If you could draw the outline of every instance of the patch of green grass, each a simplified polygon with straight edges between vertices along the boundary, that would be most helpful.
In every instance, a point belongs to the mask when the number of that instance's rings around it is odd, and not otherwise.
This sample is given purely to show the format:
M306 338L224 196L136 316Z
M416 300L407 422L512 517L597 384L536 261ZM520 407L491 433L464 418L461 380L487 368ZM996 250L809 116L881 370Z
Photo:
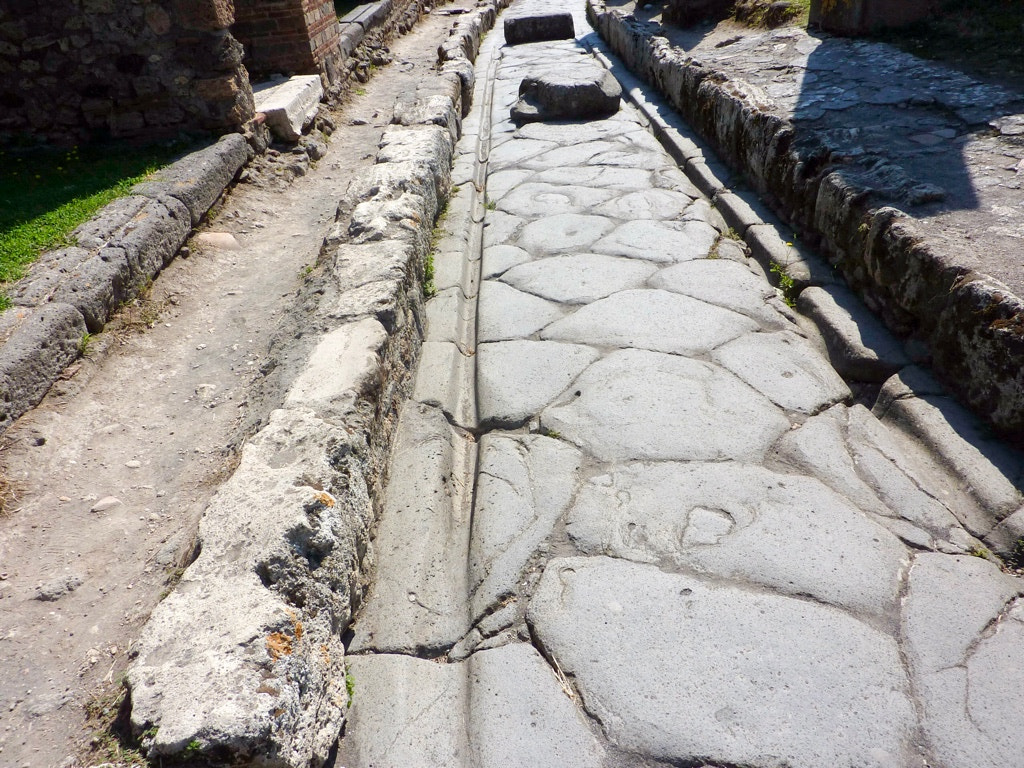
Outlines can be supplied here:
M30 149L8 147L0 148L0 284L18 279L42 251L52 248L72 244L71 231L116 197L127 194L132 186L179 154L183 146L176 143L142 148L110 147L87 147L64 150L38 147Z
M971 555L979 558L986 559L990 556L989 550L983 547L975 545L967 553Z
M738 232L732 227L728 227L722 234L722 237L735 241L742 241L742 239Z
M485 209L489 211L494 211L497 209L497 205L496 201L489 200L484 205Z

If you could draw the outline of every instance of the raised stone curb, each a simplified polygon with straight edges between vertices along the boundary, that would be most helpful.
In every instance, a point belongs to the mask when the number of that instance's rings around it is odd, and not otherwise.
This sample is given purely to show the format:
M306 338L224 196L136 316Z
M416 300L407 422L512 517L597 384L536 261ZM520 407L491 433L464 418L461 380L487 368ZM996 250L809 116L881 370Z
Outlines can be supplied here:
M374 556L368 535L383 502L382 489L399 406L409 388L409 374L418 355L423 317L423 262L429 251L433 224L450 193L452 159L463 90L459 75L449 69L419 89L420 98L385 133L375 166L351 182L333 233L326 239L323 254L330 280L314 322L322 336L282 406L243 451L239 467L206 509L200 528L201 556L186 570L179 588L156 608L135 648L136 657L127 674L132 694L132 725L152 757L193 754L287 766L318 766L326 762L347 718L346 660L342 637L363 597ZM451 60L467 65L463 50L478 50L480 36L494 22L494 6L489 4L458 23ZM423 448L413 434L411 457Z
M1024 350L1024 303L996 280L962 267L902 211L891 208L871 209L866 192L844 176L841 168L829 162L825 145L794 144L794 131L788 121L771 113L754 89L675 51L665 39L654 36L653 28L606 7L602 0L590 0L586 10L593 26L629 68L660 89L679 112L734 167L740 170L779 213L803 228L818 233L834 265L852 287L899 335L910 335L929 344L935 373L970 407L1004 433L1018 437L1024 434L1024 380L1019 376ZM687 172L703 192L720 192L695 163L688 163Z
M77 245L42 254L29 270L27 276L10 287L9 294L13 306L0 314L0 381L4 382L0 432L39 401L64 369L78 356L83 334L100 332L116 308L138 294L174 257L190 233L252 154L243 136L232 134L205 148L187 155L135 187L130 195L111 202L73 232Z

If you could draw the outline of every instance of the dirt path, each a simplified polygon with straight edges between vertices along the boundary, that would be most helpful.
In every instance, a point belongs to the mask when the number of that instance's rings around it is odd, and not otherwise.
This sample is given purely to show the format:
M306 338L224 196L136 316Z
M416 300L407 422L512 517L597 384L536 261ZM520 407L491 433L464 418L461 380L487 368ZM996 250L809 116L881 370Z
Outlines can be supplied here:
M0 521L0 766L71 766L132 761L107 730L123 697L120 679L139 628L189 559L198 518L221 480L229 474L244 436L271 410L304 355L303 321L317 296L316 258L353 170L371 163L396 97L409 89L435 63L437 43L453 21L444 11L427 15L411 33L391 45L394 62L380 70L333 119L337 124L326 157L289 185L273 182L237 185L206 230L232 233L242 248L228 251L191 243L192 257L175 261L155 283L148 298L123 312L115 328L91 340L89 354L67 372L39 407L16 423L0 442L0 475L11 485L11 499Z

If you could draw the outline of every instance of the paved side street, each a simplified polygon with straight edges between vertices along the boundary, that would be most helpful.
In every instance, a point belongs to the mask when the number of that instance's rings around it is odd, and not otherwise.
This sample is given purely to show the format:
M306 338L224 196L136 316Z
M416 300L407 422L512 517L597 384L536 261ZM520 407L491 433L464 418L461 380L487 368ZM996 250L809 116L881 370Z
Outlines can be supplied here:
M403 413L375 546L378 571L347 652L354 697L337 763L348 768L431 766L752 766L756 768L1009 768L1024 766L1024 585L984 556L978 494L960 487L922 447L880 421L850 392L710 204L685 177L625 100L615 116L586 122L513 124L508 116L526 74L581 71L597 42L577 3L523 0L507 16L572 10L578 39L505 46L498 23L478 57L475 109L465 122L453 179L459 186L435 260L437 295L427 305L429 324L413 400Z

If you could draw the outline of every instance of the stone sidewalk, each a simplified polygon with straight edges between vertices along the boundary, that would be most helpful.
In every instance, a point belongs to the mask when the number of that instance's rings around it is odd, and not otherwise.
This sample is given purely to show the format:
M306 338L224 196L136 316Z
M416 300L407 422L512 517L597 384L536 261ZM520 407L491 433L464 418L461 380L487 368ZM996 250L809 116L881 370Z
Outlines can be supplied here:
M474 111L465 121L452 178L457 187L435 258L436 296L426 305L429 322L413 398L402 415L374 548L378 570L346 651L353 702L336 764L347 766L686 766L1003 768L1024 765L1024 581L1002 572L979 538L1021 503L1019 465L1007 477L988 465L984 489L966 483L924 447L882 421L855 397L712 206L646 129L644 118L628 103L607 120L515 126L508 118L523 77L540 69L573 72L597 42L578 7L553 0L524 0L508 14L573 11L577 40L506 46L497 30L486 39L477 62ZM908 367L895 380L922 377Z

